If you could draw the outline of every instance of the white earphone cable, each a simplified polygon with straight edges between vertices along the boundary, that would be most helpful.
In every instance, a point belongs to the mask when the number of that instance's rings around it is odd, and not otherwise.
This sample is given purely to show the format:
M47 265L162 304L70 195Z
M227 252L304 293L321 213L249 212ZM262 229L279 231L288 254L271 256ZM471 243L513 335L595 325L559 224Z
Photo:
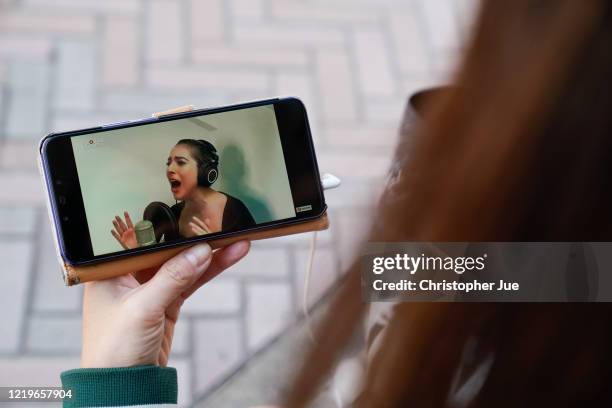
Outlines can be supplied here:
M308 303L310 283L313 264L316 246L317 235L317 231L314 231L311 238L308 262L307 263L304 279L303 291L302 306L303 313L305 317L306 329L310 338L312 342L315 342L315 338L314 333L312 326L312 322L311 317L309 311Z

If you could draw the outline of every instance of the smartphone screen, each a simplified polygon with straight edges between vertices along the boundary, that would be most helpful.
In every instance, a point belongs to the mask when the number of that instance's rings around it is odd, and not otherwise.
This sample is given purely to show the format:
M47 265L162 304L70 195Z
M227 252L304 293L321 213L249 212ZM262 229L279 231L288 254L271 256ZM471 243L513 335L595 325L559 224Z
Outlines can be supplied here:
M70 263L80 264L205 238L219 237L269 226L305 220L321 214L325 207L305 109L299 100L290 98L180 114L165 118L118 124L49 136L43 145L43 159L53 212L63 254Z

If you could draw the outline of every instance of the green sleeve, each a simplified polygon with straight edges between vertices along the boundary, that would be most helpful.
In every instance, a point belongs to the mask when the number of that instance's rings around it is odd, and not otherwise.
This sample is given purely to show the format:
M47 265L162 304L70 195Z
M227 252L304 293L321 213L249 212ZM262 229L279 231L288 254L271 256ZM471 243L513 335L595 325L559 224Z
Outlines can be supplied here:
M150 365L118 368L88 368L68 370L61 374L61 379L64 390L72 392L72 399L64 399L64 407L98 407L161 404L177 404L177 374L175 368Z

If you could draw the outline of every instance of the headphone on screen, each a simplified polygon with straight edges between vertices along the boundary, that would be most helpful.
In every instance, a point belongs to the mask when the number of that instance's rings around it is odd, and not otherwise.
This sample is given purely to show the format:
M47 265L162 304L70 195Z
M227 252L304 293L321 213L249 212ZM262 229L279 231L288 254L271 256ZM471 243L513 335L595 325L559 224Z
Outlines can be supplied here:
M210 142L203 140L195 140L201 153L204 158L204 162L198 164L198 177L197 181L199 186L209 187L218 179L218 168L219 158L216 149Z

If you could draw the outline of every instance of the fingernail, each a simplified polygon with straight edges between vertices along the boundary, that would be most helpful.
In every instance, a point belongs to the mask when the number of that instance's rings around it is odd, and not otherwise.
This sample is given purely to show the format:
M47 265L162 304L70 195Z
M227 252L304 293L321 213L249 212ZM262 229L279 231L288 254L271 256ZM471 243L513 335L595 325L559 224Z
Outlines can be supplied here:
M198 244L188 250L185 254L186 257L189 261L195 267L200 267L210 258L211 252L211 247L207 244Z
M250 245L249 242L245 241L240 241L228 247L228 252L230 253L227 255L231 258L236 258L243 255L248 249Z

